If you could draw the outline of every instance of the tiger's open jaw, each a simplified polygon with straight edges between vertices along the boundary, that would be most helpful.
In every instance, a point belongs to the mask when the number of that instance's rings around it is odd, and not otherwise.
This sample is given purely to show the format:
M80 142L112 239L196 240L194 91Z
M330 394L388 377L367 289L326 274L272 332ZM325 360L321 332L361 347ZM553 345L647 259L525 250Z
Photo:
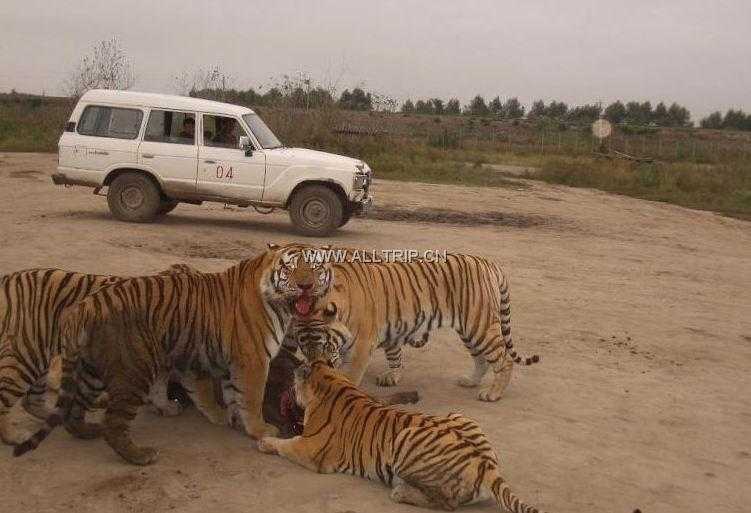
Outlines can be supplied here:
M295 312L301 317L305 317L309 315L313 308L315 302L315 298L305 293L304 293L295 300L293 304Z

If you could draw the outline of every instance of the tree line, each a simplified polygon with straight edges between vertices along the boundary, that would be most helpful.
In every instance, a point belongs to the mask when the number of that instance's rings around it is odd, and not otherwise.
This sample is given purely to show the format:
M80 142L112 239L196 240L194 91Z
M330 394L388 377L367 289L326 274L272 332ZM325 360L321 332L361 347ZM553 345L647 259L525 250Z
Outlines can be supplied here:
M274 86L263 93L256 91L253 87L244 90L232 88L225 89L219 88L213 88L191 89L187 95L194 97L218 100L230 103L249 106L265 106L269 107L282 106L301 109L320 108L335 106L346 110L367 111L374 110L379 97L358 87L351 90L345 88L337 99L331 91L319 86L310 88L300 87L295 87L287 89Z
M674 102L669 107L662 101L653 107L650 102L616 101L604 108L599 104L571 106L559 101L536 100L528 110L516 97L502 101L498 95L488 102L479 94L462 107L458 98L443 99L433 98L403 101L400 111L406 114L492 116L504 119L549 119L563 122L590 123L601 116L617 124L687 127L693 126L689 109ZM287 76L263 93L252 88L238 89L231 87L232 77L216 66L206 70L198 69L190 73L184 72L174 77L176 89L182 94L251 106L279 106L304 109L334 107L349 110L363 111L382 110L397 111L397 100L359 87L342 91L337 98L334 87L323 87L303 74L293 77ZM93 88L128 89L134 84L134 67L116 38L100 42L92 47L92 53L84 57L65 82L66 88L71 96L78 97L86 90ZM751 115L739 110L730 109L723 116L718 110L700 121L701 128L751 130Z
M653 108L650 102L630 102L624 103L619 100L608 105L604 110L597 104L589 104L577 106L569 106L565 102L555 101L546 102L542 100L534 101L528 112L516 97L510 98L504 102L497 96L487 103L482 95L476 95L469 103L461 107L458 99L452 98L445 103L440 98L421 99L414 102L408 98L402 105L401 112L407 114L494 116L505 119L539 119L543 118L578 123L590 123L602 116L614 123L624 123L642 125L652 124L673 127L691 126L690 111L676 103L672 103L669 107L661 101Z
M718 129L730 129L751 131L751 114L747 114L742 110L729 109L724 116L718 110L701 120L700 125L703 128Z

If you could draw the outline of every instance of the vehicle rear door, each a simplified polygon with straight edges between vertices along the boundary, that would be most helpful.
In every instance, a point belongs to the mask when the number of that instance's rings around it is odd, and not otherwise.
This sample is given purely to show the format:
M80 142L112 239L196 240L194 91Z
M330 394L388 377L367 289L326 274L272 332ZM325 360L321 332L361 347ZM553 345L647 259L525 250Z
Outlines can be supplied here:
M128 108L100 105L88 105L83 111L76 127L76 134L72 137L67 138L68 145L64 146L62 150L69 153L61 156L61 160L71 167L103 173L114 165L137 163L138 138L144 115L143 110L136 108Z

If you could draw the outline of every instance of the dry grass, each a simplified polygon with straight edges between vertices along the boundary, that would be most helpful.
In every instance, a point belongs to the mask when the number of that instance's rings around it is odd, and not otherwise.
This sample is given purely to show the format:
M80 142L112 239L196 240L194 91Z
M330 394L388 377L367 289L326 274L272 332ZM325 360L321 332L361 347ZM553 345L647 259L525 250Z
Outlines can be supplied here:
M261 108L257 110L288 146L302 146L362 158L370 164L378 178L386 179L496 187L519 186L519 182L484 168L483 164L507 164L541 168L541 174L529 177L576 187L590 187L621 194L720 212L737 217L751 218L751 154L748 134L719 132L708 130L667 130L657 138L648 139L642 136L623 140L630 151L639 154L668 154L662 163L635 165L622 161L603 161L590 158L591 142L585 133L574 131L555 134L539 133L530 123L512 124L497 121L462 117L408 116L379 113L355 113L332 108L309 110ZM73 105L70 101L58 99L41 101L30 98L13 99L0 95L0 151L55 152L59 135ZM344 135L335 132L337 127L354 126L380 130L381 135ZM539 138L544 139L544 154L539 143ZM714 148L714 153L706 154L706 148Z
M625 161L607 161L588 159L572 159L552 158L545 162L536 178L549 182L576 187L586 187L656 201L668 202L692 208L715 211L738 218L751 219L751 168L741 162L729 163L711 166L691 163L669 163L635 164Z

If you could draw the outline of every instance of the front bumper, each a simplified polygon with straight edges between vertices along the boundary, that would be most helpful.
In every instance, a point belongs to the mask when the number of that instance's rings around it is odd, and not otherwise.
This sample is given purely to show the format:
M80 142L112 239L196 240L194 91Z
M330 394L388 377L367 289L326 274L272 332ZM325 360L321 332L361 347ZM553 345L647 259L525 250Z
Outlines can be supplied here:
M369 210L372 206L373 202L373 196L367 193L360 201L352 203L352 210L354 214L361 215L365 215Z

